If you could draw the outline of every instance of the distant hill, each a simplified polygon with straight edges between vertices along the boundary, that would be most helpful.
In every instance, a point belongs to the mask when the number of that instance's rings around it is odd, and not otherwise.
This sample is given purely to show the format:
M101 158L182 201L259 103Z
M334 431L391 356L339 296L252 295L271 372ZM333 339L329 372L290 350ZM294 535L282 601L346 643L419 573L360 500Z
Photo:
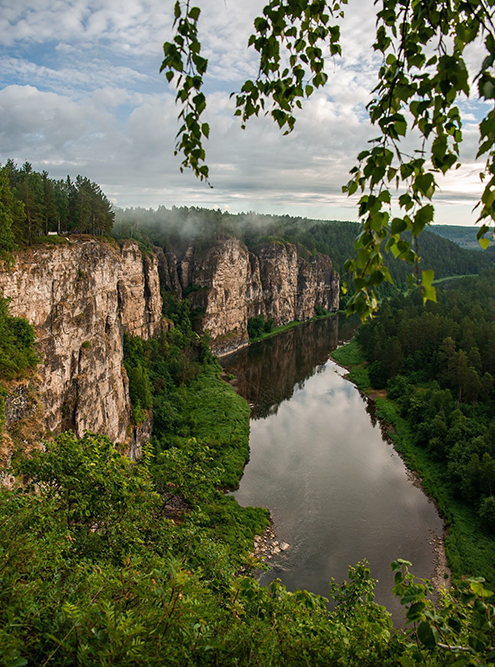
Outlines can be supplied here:
M481 247L476 237L479 227L475 225L465 226L441 225L434 225L430 228L433 233L451 241L464 249L481 251ZM490 239L493 245L491 234L486 234L485 237Z

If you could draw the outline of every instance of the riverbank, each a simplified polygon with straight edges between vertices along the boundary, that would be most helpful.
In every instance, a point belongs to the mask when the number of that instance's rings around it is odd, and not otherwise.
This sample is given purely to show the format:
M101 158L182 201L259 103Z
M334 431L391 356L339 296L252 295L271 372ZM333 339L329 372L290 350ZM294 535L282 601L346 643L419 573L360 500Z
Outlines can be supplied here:
M409 424L400 414L397 404L389 398L384 390L377 391L371 388L366 363L356 340L336 350L331 355L335 361L348 370L347 378L374 402L376 415L394 446L417 481L428 496L433 499L445 523L444 543L445 547L445 564L450 570L454 579L459 579L464 576L483 576L491 585L495 580L495 567L493 557L494 540L478 528L478 522L475 511L453 496L441 463L432 460L425 449L417 445L414 433ZM439 554L439 577L435 576L436 580L444 578L446 573L441 564L443 556Z
M446 539L448 535L448 529L445 523L445 518L434 496L425 488L420 472L410 465L410 459L404 455L404 449L401 443L393 421L383 419L380 412L380 406L389 401L386 390L374 390L370 385L367 368L358 341L354 340L336 349L331 355L333 359L348 371L346 378L358 387L357 388L375 404L375 415L380 420L383 433L392 444L403 460L407 467L408 474L413 484L422 489L426 495L434 501L439 513L444 519L444 529L443 540L433 534L430 543L433 547L435 555L434 560L434 575L430 579L437 596L442 588L449 588L451 583L451 572L448 559L446 545Z
M271 332L265 332L259 336L255 337L249 339L249 344L256 343L284 332L312 321L323 320L339 315L336 311L325 315L318 316L316 315L312 318L308 320L295 320L287 324L272 328Z

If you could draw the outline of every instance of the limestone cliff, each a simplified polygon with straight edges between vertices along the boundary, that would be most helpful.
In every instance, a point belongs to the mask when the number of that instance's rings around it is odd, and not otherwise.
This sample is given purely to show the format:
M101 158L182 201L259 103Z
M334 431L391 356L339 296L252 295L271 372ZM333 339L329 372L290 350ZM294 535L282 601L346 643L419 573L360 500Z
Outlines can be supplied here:
M114 442L127 443L128 451L136 458L143 437L149 437L151 424L144 422L138 435L129 432L130 408L127 376L123 364L123 330L147 339L160 331L161 307L157 259L154 255L144 256L135 242L126 241L119 244L81 239L53 246L34 247L19 253L12 268L0 267L0 293L11 298L10 311L12 315L24 317L35 326L42 363L38 367L38 393L43 404L41 412L45 430L55 433L72 428L80 436L86 429L108 435Z
M262 315L268 319L272 318L276 327L294 320L307 320L313 317L316 307L320 306L329 311L337 311L339 304L339 275L334 271L330 257L320 254L304 259L293 244L283 242L268 242L260 245L252 252L238 239L222 240L206 251L198 251L192 244L181 257L157 248L161 276L164 285L177 294L190 292L188 296L194 307L202 311L200 326L202 332L209 331L212 341L212 350L218 354L224 354L244 345L248 342L247 324L249 317Z

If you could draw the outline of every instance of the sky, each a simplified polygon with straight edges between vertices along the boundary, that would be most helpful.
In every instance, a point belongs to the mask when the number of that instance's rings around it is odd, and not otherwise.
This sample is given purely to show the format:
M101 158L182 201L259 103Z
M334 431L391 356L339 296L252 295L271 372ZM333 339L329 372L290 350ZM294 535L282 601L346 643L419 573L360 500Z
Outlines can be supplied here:
M36 170L47 170L53 179L80 174L98 183L111 201L118 207L199 206L237 212L249 211L323 219L357 220L356 196L349 198L340 191L358 154L377 133L368 120L366 109L381 61L371 48L375 27L375 8L372 0L349 0L342 26L343 58L328 59L329 81L326 88L312 97L298 114L295 131L286 137L269 118L252 119L243 131L238 118L233 117L234 101L229 94L238 91L245 79L257 76L256 51L246 48L254 18L262 12L263 0L196 0L202 10L199 25L203 54L210 59L205 84L210 140L205 144L213 189L195 179L191 173L179 173L180 158L173 155L178 123L175 93L159 70L163 57L163 44L172 34L174 0L2 0L0 11L0 164L12 157L19 165L28 160ZM447 224L473 224L477 216L471 211L482 191L479 175L481 164L475 162L479 118L487 111L474 97L461 102L465 138L461 168L451 176L439 179L441 189L436 201L436 222Z

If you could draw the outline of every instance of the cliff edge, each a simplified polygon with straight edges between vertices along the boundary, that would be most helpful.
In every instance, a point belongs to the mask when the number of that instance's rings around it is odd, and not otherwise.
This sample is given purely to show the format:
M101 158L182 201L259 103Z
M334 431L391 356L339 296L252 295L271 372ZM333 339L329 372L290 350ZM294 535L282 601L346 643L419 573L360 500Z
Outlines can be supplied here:
M127 442L128 453L135 459L140 445L152 432L142 428L139 437L129 431L130 407L127 375L123 366L123 331L146 338L159 334L161 317L161 303L157 258L152 255L143 255L135 242L125 241L118 244L90 239L79 239L53 246L37 246L17 253L13 267L0 266L0 293L11 299L10 313L25 318L36 328L37 347L41 360L37 373L36 388L43 404L40 412L45 431L55 434L69 429L82 436L84 429L104 434L117 443Z
M192 245L181 256L173 252L157 248L160 276L164 285L178 296L186 294L199 315L198 326L200 333L210 332L212 350L219 355L226 354L248 343L247 323L250 317L261 315L267 319L272 319L275 326L283 325L294 320L306 321L312 318L318 305L330 313L339 309L340 276L333 268L331 258L319 253L304 258L295 245L287 242L271 241L260 244L251 252L240 240L234 238L219 241L212 247L206 250L199 249Z

